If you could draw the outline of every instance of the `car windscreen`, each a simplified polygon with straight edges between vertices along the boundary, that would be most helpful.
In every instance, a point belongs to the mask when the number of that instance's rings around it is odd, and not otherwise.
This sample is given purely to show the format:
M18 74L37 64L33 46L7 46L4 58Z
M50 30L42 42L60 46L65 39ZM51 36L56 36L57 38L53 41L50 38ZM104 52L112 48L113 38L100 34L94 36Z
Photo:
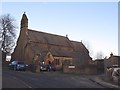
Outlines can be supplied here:
M24 64L24 62L18 62L18 64Z

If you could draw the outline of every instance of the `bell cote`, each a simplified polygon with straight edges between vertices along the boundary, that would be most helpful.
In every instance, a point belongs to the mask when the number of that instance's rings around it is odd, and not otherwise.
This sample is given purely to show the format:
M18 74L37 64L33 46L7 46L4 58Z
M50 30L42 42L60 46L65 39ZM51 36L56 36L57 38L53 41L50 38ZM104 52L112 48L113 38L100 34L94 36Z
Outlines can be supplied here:
M25 11L23 15L22 14L21 24L21 28L22 28L26 27L27 29L28 25L28 19L25 13Z

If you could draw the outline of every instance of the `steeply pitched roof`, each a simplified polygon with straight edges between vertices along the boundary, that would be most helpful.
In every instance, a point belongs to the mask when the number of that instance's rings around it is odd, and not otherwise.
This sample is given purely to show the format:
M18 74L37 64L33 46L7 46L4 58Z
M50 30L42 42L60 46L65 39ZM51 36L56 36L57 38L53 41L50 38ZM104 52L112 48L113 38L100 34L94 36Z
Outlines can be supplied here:
M29 29L28 31L29 31L30 40L35 41L42 43L46 44L44 43L53 45L64 46L69 47L69 42L68 44L69 41L66 37L52 34L43 32L34 31Z
M31 49L37 54L40 54L44 57L48 52L52 52L50 53L54 56L65 57L71 57L72 56L72 52L68 51L57 50L56 48L48 50L50 49L46 48L40 47L36 45L37 46L31 45Z
M52 50L49 52L51 52L53 56L57 56L66 57L72 57L72 52L68 51L56 50Z
M85 52L89 53L87 49L83 44L82 42L72 41L71 42L72 44L74 49L76 52L80 52L84 50Z
M87 55L88 55L89 52L88 51L84 45L83 46L82 42L72 41L70 41L67 37L58 35L50 34L51 33L40 32L29 29L28 32L29 30L28 35L29 33L29 39L33 42L35 42L39 44L45 44L50 45L51 48L50 49L48 48L44 48L39 46L39 45L37 46L36 44L32 45L33 51L37 52L38 53L42 53L40 52L45 53L49 51L50 51L53 56L69 57L77 58L82 59L81 54L82 56L82 52L84 54L83 57ZM69 50L59 50L59 47L65 47L71 49ZM53 47L55 46L58 46L58 48Z
M69 43L71 42L68 40L69 39L63 36L51 34L50 33L40 32L32 30L29 29L28 31L30 32L28 32L30 41L33 42L33 44L31 46L32 50L37 53L41 53L44 54L42 53L46 54L49 50L51 52L53 56L69 57L73 56L72 55L72 52L70 51L64 50L66 51L60 50L59 51L59 47L63 47L70 48L72 50L74 50L70 47ZM38 44L46 44L49 46L46 48L42 47L41 48ZM37 44L34 43L34 42L39 43ZM57 46L57 48L55 47L53 46ZM50 49L49 47L50 44Z

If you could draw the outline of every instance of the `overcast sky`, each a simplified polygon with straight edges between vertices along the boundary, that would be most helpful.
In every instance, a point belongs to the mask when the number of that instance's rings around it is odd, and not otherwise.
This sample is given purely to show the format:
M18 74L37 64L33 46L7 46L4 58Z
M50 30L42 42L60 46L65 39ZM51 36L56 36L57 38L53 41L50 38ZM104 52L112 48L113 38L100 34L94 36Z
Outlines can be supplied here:
M78 41L85 43L86 47L90 50L90 54L92 58L95 58L98 51L99 52L103 52L104 56L109 56L110 53L113 52L113 54L118 55L118 3L116 2L18 2L3 2L2 5L2 14L6 14L8 13L12 15L16 20L18 27L18 32L20 29L20 21L22 17L22 15L25 11L28 17L29 23L28 28L29 26L29 29L46 32L59 35L66 36L67 33L69 39L71 40Z

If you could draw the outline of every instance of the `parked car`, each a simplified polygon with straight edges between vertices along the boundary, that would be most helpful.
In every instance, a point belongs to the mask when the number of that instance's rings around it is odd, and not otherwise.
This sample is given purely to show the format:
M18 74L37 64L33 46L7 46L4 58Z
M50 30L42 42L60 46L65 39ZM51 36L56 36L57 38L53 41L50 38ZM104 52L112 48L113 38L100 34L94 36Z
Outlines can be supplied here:
M112 78L115 83L119 83L118 82L120 79L120 67L114 67L113 70L112 74Z
M52 65L50 65L50 69L51 71L55 71L56 70L54 66Z
M44 64L40 66L40 70L43 71L48 71L48 66Z
M27 65L28 67L28 65L21 61L13 61L9 64L9 68L15 70L24 70L25 72Z
M55 71L55 68L53 66L46 64L42 64L40 68L41 71Z

